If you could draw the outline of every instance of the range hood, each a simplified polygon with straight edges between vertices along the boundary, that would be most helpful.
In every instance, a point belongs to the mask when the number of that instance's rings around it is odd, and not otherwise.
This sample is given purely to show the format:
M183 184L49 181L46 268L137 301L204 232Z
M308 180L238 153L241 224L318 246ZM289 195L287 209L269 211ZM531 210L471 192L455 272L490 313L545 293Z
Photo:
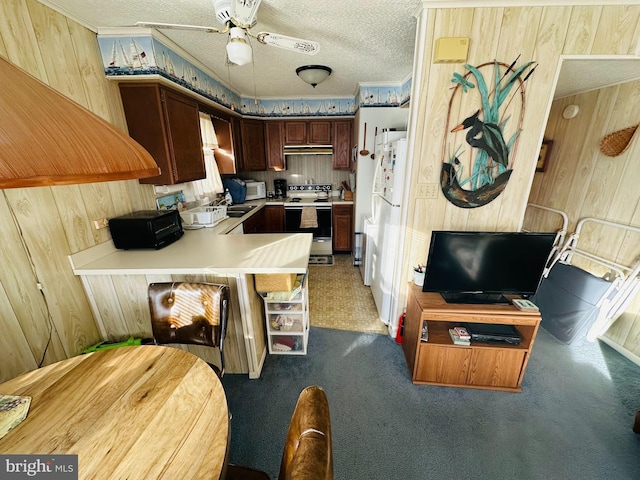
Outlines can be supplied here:
M333 155L333 149L332 145L292 145L284 147L284 155Z
M159 175L160 171L152 156L140 145L123 132L85 108L79 105L0 56L0 181L0 189L11 188L76 184L141 178Z

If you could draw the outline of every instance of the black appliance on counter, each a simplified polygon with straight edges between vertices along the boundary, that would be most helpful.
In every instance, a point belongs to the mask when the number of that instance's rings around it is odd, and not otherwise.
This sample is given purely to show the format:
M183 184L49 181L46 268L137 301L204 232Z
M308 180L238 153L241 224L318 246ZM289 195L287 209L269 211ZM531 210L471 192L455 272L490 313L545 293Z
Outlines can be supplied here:
M121 249L160 249L180 239L184 234L180 215L177 210L146 210L131 213L110 219L109 224L110 232L116 248Z
M287 195L287 183L286 179L274 179L274 187L275 197L278 198L285 198Z

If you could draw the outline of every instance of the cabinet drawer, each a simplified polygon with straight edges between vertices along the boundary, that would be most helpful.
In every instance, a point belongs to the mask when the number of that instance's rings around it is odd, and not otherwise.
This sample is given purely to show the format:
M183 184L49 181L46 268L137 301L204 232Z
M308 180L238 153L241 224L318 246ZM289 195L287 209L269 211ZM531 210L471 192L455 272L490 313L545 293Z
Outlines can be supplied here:
M304 332L305 320L304 316L305 312L300 311L296 313L295 312L281 313L283 314L273 313L268 315L269 333L295 334L301 334Z

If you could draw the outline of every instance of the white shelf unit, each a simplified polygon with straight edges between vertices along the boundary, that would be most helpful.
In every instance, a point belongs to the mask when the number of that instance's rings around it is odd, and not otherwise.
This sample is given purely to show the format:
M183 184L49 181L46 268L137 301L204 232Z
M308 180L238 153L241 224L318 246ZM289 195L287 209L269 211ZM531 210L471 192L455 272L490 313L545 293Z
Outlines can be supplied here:
M267 343L270 354L292 355L306 355L309 330L308 295L308 289L306 283L306 275L302 275L302 288L295 297L289 300L270 299L266 293L260 294L264 299L266 328L268 339Z

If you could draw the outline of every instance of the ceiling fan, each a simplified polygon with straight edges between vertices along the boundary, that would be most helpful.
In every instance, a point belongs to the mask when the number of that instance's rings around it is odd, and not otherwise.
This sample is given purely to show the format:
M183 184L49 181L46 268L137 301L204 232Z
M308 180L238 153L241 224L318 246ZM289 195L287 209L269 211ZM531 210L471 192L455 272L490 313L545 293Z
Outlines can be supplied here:
M252 62L252 50L247 40L247 36L254 38L259 42L263 44L310 55L314 55L320 50L317 42L266 32L255 34L249 31L257 22L256 18L258 8L263 0L212 0L217 20L225 27L221 28L203 26L148 22L136 22L136 26L164 29L173 29L202 31L210 33L228 33L229 37L226 49L228 61L236 65L244 65Z

